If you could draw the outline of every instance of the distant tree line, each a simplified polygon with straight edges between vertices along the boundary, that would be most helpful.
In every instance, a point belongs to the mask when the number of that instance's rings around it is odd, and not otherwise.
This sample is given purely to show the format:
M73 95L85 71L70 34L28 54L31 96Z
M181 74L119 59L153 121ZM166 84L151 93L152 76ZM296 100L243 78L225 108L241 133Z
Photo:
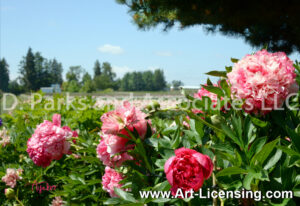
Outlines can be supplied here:
M157 69L153 72L154 71L134 72L130 72L126 73L122 79L121 84L121 90L126 91L157 91L164 90L166 87L166 83L164 75L163 70Z
M19 72L20 76L14 80L9 80L9 66L4 58L0 60L0 91L5 92L9 92L17 94L33 91L37 91L42 87L48 87L52 84L57 84L61 85L62 90L66 92L83 92L87 93L104 90L113 91L111 90L132 91L157 91L164 90L167 86L163 70L159 69L140 72L135 71L126 73L122 78L118 78L111 65L108 61L101 64L97 59L95 62L92 75L88 73L85 69L80 66L71 66L67 72L65 78L65 82L63 79L63 65L55 59L48 59L42 56L41 52L33 52L31 48L29 48L26 55L21 59L19 66Z

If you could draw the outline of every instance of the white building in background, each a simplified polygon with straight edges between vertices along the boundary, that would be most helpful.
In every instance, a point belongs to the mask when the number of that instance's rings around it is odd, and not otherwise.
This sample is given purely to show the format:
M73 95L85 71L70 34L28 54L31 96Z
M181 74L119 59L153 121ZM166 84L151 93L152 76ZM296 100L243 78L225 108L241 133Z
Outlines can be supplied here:
M41 87L40 90L44 93L48 94L57 93L61 93L61 89L59 84L51 84L51 86L49 87Z
M183 90L181 89L186 90L197 90L201 88L198 86L180 86L175 88L174 86L170 86L170 90L172 91L177 90Z
M179 86L179 89L192 90L196 90L201 88L198 86Z

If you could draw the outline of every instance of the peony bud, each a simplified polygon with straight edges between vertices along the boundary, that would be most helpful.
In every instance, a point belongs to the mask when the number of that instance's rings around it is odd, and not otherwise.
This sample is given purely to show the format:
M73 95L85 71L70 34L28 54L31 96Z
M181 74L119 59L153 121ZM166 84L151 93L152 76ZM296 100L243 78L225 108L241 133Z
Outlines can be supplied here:
M154 102L152 104L155 109L160 108L160 104L156 101L152 101Z
M150 111L153 110L158 110L156 109L160 108L160 104L156 101L154 101L145 108Z
M20 163L24 162L22 161L25 160L25 157L22 153L20 156L19 154L19 163Z
M15 195L15 193L13 189L11 188L6 188L4 192L6 197L6 198L10 199L14 199Z
M218 126L216 125L220 125L223 119L221 116L217 115L213 115L212 117L211 115L211 120L212 124Z

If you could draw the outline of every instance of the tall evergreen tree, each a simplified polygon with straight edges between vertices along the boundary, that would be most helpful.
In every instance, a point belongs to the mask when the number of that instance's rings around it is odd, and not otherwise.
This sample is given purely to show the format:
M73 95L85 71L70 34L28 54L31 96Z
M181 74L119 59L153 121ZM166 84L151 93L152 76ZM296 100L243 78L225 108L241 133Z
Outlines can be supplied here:
M52 60L48 61L48 72L50 73L51 81L52 84L59 84L61 85L63 81L62 72L63 74L63 68L61 63L59 63L55 58Z
M99 61L97 59L94 66L94 78L102 74L101 67L101 65Z
M36 52L34 55L34 64L37 78L36 80L37 88L49 86L49 85L51 82L51 77L50 79L51 74L47 69L46 65L47 61L47 59L42 56L40 52Z
M166 85L166 83L163 70L158 69L154 71L153 81L154 85L154 90L158 91L161 90L165 89Z
M7 64L5 59L3 58L4 59L0 60L0 90L4 92L7 92L8 91L9 79L9 68L8 70L9 65Z
M152 91L154 89L153 80L154 79L153 76L153 72L151 71L145 71L144 73L143 71L143 75L142 77L145 84L145 86L144 90L147 91Z
M38 82L38 77L35 65L35 60L34 55L31 48L29 48L27 54L23 59L20 64L20 72L22 81L27 92L28 91L32 90L36 91L38 89L39 89L37 82Z
M111 81L115 81L114 80L116 76L116 73L113 72L112 68L110 63L106 62L104 62L102 66L103 73L101 74L104 75L108 76Z

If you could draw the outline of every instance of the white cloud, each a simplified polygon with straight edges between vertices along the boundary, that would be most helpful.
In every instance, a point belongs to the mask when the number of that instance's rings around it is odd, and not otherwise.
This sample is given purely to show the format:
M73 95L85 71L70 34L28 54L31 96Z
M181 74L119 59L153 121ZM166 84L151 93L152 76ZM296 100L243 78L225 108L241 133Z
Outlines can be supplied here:
M121 54L125 51L119 46L115 46L108 44L106 44L98 48L99 51L103 53L107 53L116 55L119 54Z
M172 56L172 53L168 51L159 51L155 52L156 55L161 56L169 57Z

